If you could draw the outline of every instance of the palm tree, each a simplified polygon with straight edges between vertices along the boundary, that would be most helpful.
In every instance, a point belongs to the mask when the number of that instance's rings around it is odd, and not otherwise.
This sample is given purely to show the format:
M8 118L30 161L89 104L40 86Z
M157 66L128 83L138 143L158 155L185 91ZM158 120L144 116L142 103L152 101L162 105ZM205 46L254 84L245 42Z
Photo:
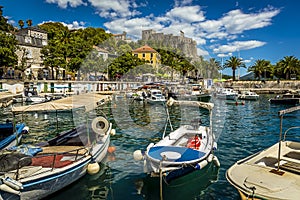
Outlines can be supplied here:
M209 61L208 65L208 69L206 73L207 73L207 78L213 78L218 77L218 71L220 70L221 66L220 62L218 61L214 58L210 58ZM210 72L210 76L208 76L208 72Z
M291 74L295 74L299 73L300 69L300 62L296 57L292 56L286 56L278 62L277 65L278 66L280 71L284 74L286 79L290 79Z
M234 56L231 56L228 61L227 59L224 65L224 68L231 68L232 70L233 81L235 81L235 73L236 69L238 69L240 67L245 67L245 65L242 61L242 59Z
M27 20L26 21L27 24L30 28L32 25L32 21L33 20L29 19Z
M18 23L21 29L24 27L24 21L23 20L19 20Z
M270 61L268 61L263 59L260 59L256 60L254 65L249 68L248 71L252 71L255 75L256 78L257 76L260 80L264 73L264 78L266 78L266 72L271 73L270 70L270 65L271 67Z

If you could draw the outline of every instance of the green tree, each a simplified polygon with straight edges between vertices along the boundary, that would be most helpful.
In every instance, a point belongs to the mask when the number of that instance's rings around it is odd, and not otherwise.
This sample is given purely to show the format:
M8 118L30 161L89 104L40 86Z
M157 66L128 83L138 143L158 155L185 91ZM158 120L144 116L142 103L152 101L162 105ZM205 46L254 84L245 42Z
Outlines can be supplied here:
M33 20L29 19L27 20L26 21L26 22L29 28L30 27L32 26L32 21Z
M24 27L24 21L23 20L19 20L18 23L21 29Z
M245 64L241 61L243 60L239 58L234 56L231 56L228 61L227 59L224 65L224 68L231 68L232 70L233 81L235 81L235 71L240 67L245 67Z
M300 70L300 60L293 56L286 56L278 62L276 66L277 66L277 74L285 76L285 79L289 79L291 78L291 74L299 74Z
M267 74L268 71L268 74L271 74L271 67L270 69L271 64L270 61L268 61L263 59L259 59L255 61L254 65L249 68L248 70L249 72L253 72L256 78L259 78L259 81L262 77L266 78Z
M9 34L2 31L0 31L0 72L0 76L3 76L3 74L6 70L7 67L15 67L18 61L18 57L15 52L17 51L17 41L14 35Z
M7 19L1 15L3 15L3 13L2 8L4 7L0 6L0 31L9 32L13 31L14 29L14 27L10 24L7 23Z
M28 56L27 58L28 53L26 49L27 48L22 48L20 49L21 51L21 62L17 65L15 69L20 71L22 76L22 80L25 80L25 70L29 67L27 66Z
M218 78L219 76L219 70L221 69L221 65L219 61L218 61L214 58L210 58L207 65L206 73L206 77L209 78Z
M121 74L122 75L126 73L131 69L132 69L137 66L142 65L146 63L145 61L140 59L135 56L134 57L131 53L131 51L120 56L113 60L113 62L108 66L109 72L108 71L109 77L109 79L114 78L115 78L117 74Z

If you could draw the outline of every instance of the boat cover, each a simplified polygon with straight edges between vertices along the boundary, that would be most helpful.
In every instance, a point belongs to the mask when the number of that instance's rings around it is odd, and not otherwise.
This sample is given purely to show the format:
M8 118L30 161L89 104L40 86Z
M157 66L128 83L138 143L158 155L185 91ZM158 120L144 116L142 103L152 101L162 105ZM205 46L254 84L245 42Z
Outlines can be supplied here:
M204 156L205 154L206 153L202 152L189 148L176 146L154 146L156 147L151 147L148 153L148 155L154 159L161 160L163 159L162 155L166 155L167 159L167 161L180 162L185 162L190 161L197 160ZM169 159L168 156L168 155L170 155Z

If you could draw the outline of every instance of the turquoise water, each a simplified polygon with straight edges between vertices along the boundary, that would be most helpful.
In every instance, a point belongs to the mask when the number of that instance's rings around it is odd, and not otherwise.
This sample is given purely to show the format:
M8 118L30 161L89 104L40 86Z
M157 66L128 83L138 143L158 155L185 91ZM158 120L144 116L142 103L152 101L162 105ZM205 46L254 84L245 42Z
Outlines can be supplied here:
M143 162L134 160L132 154L137 149L144 150L150 142L157 142L161 136L165 125L166 113L162 106L151 107L138 103L131 104L117 98L111 105L105 105L99 109L109 117L117 131L116 135L111 138L111 146L116 146L116 151L112 154L108 154L99 174L91 176L87 175L74 184L48 198L55 200L71 199L75 200L90 199L112 199L116 200L154 199L160 199L160 184L158 179L148 177L143 171ZM211 99L214 104L213 126L219 148L215 152L222 166L218 169L212 165L207 167L202 171L198 171L168 185L164 184L162 188L163 199L239 199L238 193L227 181L225 177L226 170L236 161L265 148L277 142L279 133L279 119L277 115L278 111L287 108L286 106L272 105L268 102L269 95L261 95L259 101L246 101L244 105L233 105L217 100ZM30 127L30 135L26 136L25 142L32 143L50 138L56 133L56 122L51 115L40 114L38 117L33 114L23 117ZM203 118L207 117L207 112L189 107L170 109L170 118L175 129L181 123L196 116ZM73 113L64 113L58 116L58 129L65 129L72 126ZM284 125L285 128L300 122L298 117L289 117ZM10 114L4 110L1 114L2 120ZM203 123L209 123L205 119Z

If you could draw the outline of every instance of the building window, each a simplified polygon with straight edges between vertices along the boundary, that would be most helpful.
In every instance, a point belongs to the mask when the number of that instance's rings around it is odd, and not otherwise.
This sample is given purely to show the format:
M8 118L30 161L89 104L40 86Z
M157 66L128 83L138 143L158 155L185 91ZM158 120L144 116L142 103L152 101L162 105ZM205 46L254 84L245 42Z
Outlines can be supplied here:
M27 49L26 52L26 57L29 59L33 58L32 55L32 51L29 49Z
M138 54L134 54L135 57L138 57Z
M143 59L144 58L146 57L144 52L142 55Z
M152 54L151 52L150 57L153 58L153 53Z
M25 37L25 43L31 43L31 38L29 37Z

